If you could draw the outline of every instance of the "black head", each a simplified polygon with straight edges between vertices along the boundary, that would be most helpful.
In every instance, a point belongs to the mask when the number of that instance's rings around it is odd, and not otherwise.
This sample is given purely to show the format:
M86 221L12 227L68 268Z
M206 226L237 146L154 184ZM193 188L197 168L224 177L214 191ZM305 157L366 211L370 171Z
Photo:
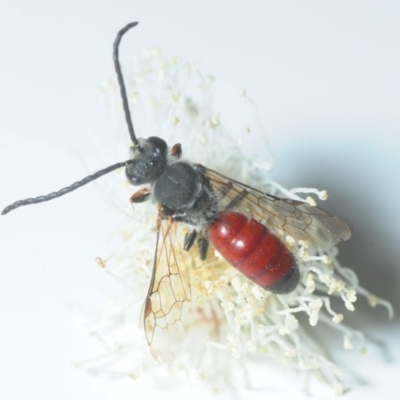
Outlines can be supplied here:
M121 94L123 108L131 141L133 145L130 151L130 159L126 161L117 163L101 170L56 192L43 196L36 197L18 201L10 205L3 210L1 214L3 215L19 207L49 201L73 191L102 176L122 167L126 167L126 174L129 181L132 185L137 185L154 182L166 166L167 160L167 146L164 140L156 137L151 137L147 139L138 139L135 134L131 118L126 90L119 60L119 47L121 39L125 33L138 24L138 22L133 22L128 24L118 32L113 47L113 59Z
M130 148L130 157L133 162L127 165L125 170L127 178L132 185L139 185L149 183L153 183L164 170L167 164L167 145L165 141L158 137L150 137L146 139L139 138L138 141L140 147L135 146Z

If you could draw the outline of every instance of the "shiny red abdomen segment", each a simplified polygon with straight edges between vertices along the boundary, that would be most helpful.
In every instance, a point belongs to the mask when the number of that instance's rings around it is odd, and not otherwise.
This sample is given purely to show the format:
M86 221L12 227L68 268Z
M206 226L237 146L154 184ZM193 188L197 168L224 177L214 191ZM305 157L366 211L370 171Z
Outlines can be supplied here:
M209 234L210 242L223 258L247 277L262 287L272 292L280 294L289 293L295 289L299 281L299 271L293 255L283 244L278 237L271 233L264 225L237 212L228 211L221 214L209 227Z

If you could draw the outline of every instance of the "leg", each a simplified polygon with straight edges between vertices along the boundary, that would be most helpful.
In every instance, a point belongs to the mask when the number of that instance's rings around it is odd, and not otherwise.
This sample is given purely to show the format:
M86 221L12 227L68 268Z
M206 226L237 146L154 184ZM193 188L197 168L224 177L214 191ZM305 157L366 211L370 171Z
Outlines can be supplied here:
M151 192L150 188L144 188L140 190L139 190L132 195L130 199L130 202L133 203L141 203L149 199Z
M207 252L209 245L209 241L207 236L204 231L199 234L198 233L194 228L191 232L186 234L184 240L184 245L183 247L185 251L189 251L192 247L197 237L197 243L199 251L200 258L201 260L205 260L206 258Z
M209 240L207 236L204 232L202 232L197 240L198 247L201 261L202 260L205 260L206 258L209 245Z
M188 251L193 245L197 235L197 231L194 229L189 233L185 234L184 242L184 246L183 247L185 251Z
M182 154L182 149L180 144L178 143L171 148L171 155L177 158L180 158Z

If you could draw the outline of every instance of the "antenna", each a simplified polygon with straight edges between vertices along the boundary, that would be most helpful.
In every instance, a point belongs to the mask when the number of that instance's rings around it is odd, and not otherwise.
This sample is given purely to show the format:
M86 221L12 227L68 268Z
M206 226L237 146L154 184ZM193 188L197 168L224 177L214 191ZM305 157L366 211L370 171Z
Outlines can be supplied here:
M20 200L8 206L2 211L1 215L4 215L19 207L49 201L62 196L75 190L100 177L122 167L124 167L137 161L133 159L132 159L112 165L82 179L56 192L51 193L47 195L30 198L24 200ZM119 46L122 36L130 29L136 26L139 22L133 22L128 24L122 29L118 33L114 42L113 49L113 58L121 93L126 121L131 139L134 144L136 149L140 151L142 150L135 135L131 118L125 86L119 61Z
M128 126L128 130L132 141L135 147L141 149L138 141L135 134L132 122L131 117L128 100L127 98L126 89L120 65L119 58L119 47L122 36L129 30L139 24L137 22L133 22L128 24L123 28L119 31L114 42L114 47L113 56L115 69L117 76L121 94L125 116L126 121Z
M115 170L119 168L124 167L135 162L136 161L131 159L124 162L121 162L110 166L84 178L56 192L54 192L44 196L40 196L33 198L29 198L24 200L20 200L6 207L1 213L2 216L17 208L22 206L34 204L52 200L58 197L60 197L77 189L98 178Z

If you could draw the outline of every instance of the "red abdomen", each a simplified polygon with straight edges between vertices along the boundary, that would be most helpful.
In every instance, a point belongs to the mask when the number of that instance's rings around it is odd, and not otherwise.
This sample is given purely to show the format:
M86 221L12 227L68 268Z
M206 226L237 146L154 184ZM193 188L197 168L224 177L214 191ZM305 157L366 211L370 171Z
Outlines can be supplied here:
M274 293L281 294L289 293L295 289L299 281L299 270L293 255L283 244L278 237L271 233L265 226L253 219L250 219L240 213L229 211L221 214L209 227L209 235L210 241L213 246L222 256L227 261L247 277L262 287Z

